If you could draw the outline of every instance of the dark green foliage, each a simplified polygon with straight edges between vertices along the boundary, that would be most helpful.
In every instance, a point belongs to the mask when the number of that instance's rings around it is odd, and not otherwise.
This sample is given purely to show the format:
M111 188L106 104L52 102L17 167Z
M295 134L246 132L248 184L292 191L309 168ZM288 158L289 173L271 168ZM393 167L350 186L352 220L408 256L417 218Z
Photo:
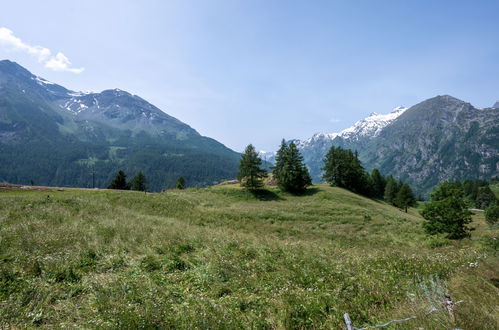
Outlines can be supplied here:
M146 191L147 187L146 184L146 178L142 172L140 170L137 175L134 177L130 183L130 186L131 190L142 191Z
M128 190L130 189L130 187L126 180L126 174L121 170L119 170L116 176L113 181L109 184L108 189Z
M386 181L385 189L384 194L384 200L388 203L395 205L395 201L400 187L400 185L394 178L390 176Z
M288 147L283 139L281 145L281 146L277 153L275 166L273 168L273 176L277 183L280 189L293 193L302 193L312 182L307 168L303 162L303 158L300 153L295 144L291 142Z
M266 171L261 168L262 162L256 151L254 147L250 143L246 148L244 152L241 157L239 168L238 180L240 181L242 186L250 190L258 189L264 186L263 179L266 175Z
M175 189L185 189L185 180L183 176L180 176L177 181L175 185Z
M493 204L486 208L485 213L485 217L486 221L490 224L494 224L498 222L499 218L499 205L495 204Z
M447 238L452 239L461 239L468 236L471 229L465 226L471 222L471 213L467 208L465 201L463 197L464 194L460 184L453 182L444 182L438 186L436 190L431 195L431 202L426 203L420 213L427 221L422 225L428 234L434 234L445 233Z
M353 192L365 195L369 195L370 191L370 186L368 176L364 170L356 153L352 152L351 150L332 146L325 158L323 170L324 170L323 179L332 186L336 186L350 190Z
M394 201L396 206L400 208L405 210L406 213L408 208L416 205L416 200L412 191L409 185L403 183L397 193Z
M480 209L485 209L491 205L495 204L498 202L496 197L488 185L486 186L480 187L478 190L477 197L475 202L475 206Z
M375 168L376 169L373 169L371 173L370 178L372 189L372 195L374 198L383 199L385 190L386 182L385 178L380 174L379 170Z
M460 183L458 182L443 182L431 193L430 198L431 196L431 201L440 201L444 200L448 198L456 197L461 199L464 198L464 192Z

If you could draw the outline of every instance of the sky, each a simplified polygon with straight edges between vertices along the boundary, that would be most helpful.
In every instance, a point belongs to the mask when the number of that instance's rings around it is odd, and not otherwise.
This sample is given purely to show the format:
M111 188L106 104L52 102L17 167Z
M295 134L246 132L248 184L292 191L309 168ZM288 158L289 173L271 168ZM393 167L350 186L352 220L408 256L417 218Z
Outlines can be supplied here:
M37 75L76 91L96 91L119 88L140 96L169 114L190 125L202 134L216 139L238 152L251 142L259 150L275 150L282 139L307 139L317 132L331 133L341 131L372 112L387 113L397 106L410 106L437 95L449 94L479 107L490 107L499 97L499 1L384 1L333 1L255 0L107 1L30 1L2 1L0 13L0 59L12 59Z

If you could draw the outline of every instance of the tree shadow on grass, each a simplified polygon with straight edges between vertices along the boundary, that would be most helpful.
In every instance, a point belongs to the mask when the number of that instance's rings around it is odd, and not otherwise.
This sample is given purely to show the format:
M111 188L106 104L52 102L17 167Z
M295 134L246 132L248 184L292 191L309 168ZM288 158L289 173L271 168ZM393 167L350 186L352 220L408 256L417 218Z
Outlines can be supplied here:
M271 201L284 200L283 198L278 195L274 192L266 189L257 189L255 190L250 190L250 192L253 196L261 201Z
M311 196L317 194L320 190L319 188L311 187L313 188L308 188L303 192L295 194L295 195L300 196Z

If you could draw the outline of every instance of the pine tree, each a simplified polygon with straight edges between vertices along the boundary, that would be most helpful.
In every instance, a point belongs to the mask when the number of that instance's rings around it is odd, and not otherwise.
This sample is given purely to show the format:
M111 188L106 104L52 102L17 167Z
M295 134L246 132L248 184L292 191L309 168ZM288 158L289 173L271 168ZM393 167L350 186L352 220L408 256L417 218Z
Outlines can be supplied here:
M354 153L350 150L332 146L328 152L324 160L324 167L322 168L324 171L323 179L331 185L347 189L359 194L369 195L370 188L368 175L367 174L361 165L357 152Z
M303 158L293 141L287 146L284 140L282 140L281 146L277 153L275 166L273 168L273 175L280 189L293 193L301 193L305 191L306 187L312 184L308 170L303 161Z
M464 194L460 183L444 182L437 187L435 191L431 194L431 202L425 203L423 209L420 213L427 220L423 225L426 232L430 234L447 233L447 238L454 239L460 239L468 236L471 229L465 226L471 222L471 213L467 208L464 198Z
M497 203L497 198L488 185L483 187L479 187L475 203L475 207L476 207L480 209L485 209L489 206Z
M177 181L175 185L175 189L185 189L185 180L183 176L180 176Z
M376 169L373 169L371 173L370 178L372 189L372 196L375 198L382 199L384 196L386 181L384 177L380 174L379 170L375 168Z
M131 180L130 185L131 190L140 191L146 191L147 187L146 186L146 178L142 172L140 170L137 175Z
M397 181L391 176L386 180L386 182L384 194L384 200L388 203L394 205L397 194L399 190L399 185Z
M115 178L110 184L108 187L108 189L128 190L130 189L130 188L126 180L126 174L121 170L119 170Z
M256 190L264 186L263 180L266 176L266 171L260 167L262 165L262 161L258 155L254 147L250 143L246 148L243 154L242 154L239 166L239 170L238 179L242 186L250 190Z
M395 202L396 206L402 209L405 209L406 214L407 212L407 208L416 205L416 200L412 191L412 190L409 185L405 184L402 184L396 195L395 200Z

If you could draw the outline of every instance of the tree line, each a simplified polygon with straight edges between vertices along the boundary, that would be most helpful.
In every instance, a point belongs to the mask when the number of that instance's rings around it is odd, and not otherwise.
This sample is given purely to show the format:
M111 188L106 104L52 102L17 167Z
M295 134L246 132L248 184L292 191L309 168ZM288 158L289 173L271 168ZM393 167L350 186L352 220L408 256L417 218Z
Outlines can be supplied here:
M131 181L127 181L126 178L127 176L123 170L119 170L112 182L108 185L107 189L127 190L142 191L146 192L148 188L146 184L147 180L144 174L140 170L137 174ZM179 176L175 185L175 189L184 189L186 184L185 185L185 180L183 176Z
M323 179L332 186L340 187L371 198L382 199L395 206L404 209L407 213L407 208L416 205L416 200L410 186L391 177L383 177L378 169L374 169L370 174L365 171L360 162L357 152L332 146L324 158ZM303 193L312 182L309 172L297 147L292 140L288 145L283 139L276 155L275 165L271 167L272 179L282 191L298 194ZM249 144L246 148L240 159L238 179L243 187L251 190L260 189L264 186L264 180L267 176L267 171L262 168L262 162L253 145Z

